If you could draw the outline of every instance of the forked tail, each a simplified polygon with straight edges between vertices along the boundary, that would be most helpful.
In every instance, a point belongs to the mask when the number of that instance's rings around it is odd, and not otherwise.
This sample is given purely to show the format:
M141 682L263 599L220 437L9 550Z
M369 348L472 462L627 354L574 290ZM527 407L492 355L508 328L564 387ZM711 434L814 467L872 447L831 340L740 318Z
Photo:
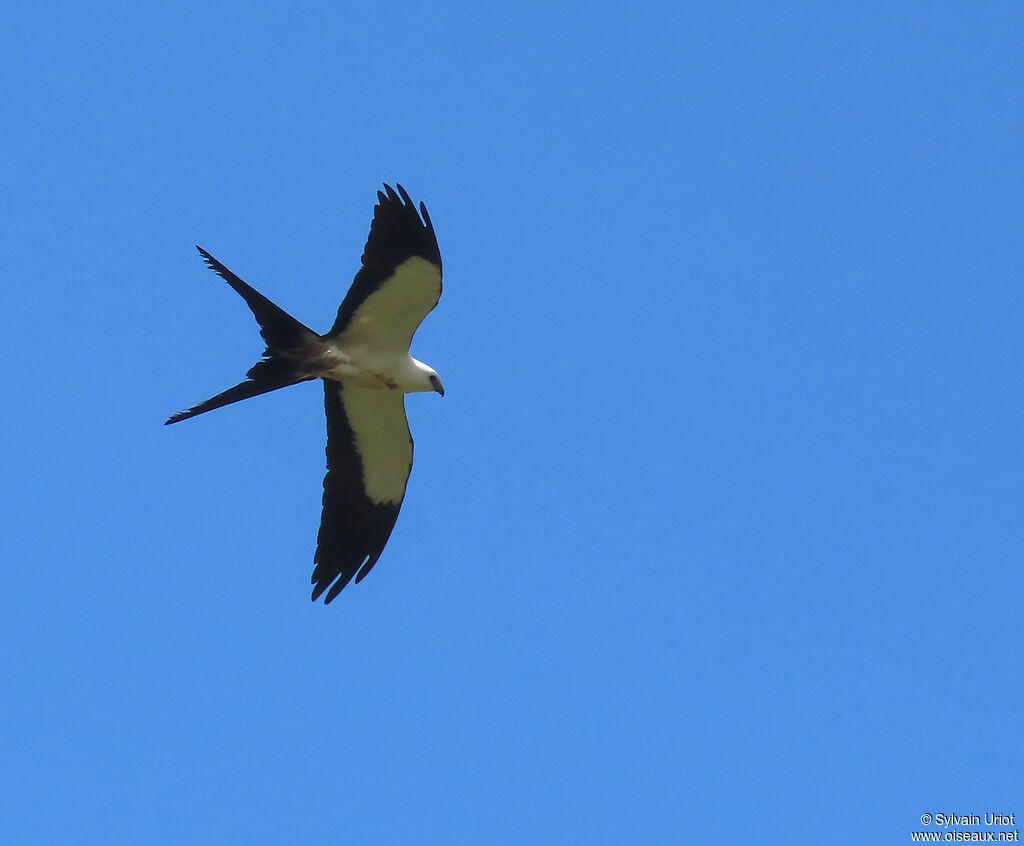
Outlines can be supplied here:
M310 376L297 375L289 362L278 358L269 358L260 361L249 370L245 381L220 393L213 397L192 407L174 414L165 421L166 426L242 400L314 378Z
M297 364L303 357L303 351L309 349L318 337L315 333L247 284L202 248L197 246L207 265L225 280L246 302L260 326L260 332L267 345L263 358L249 370L245 381L193 407L176 413L165 421L165 426L235 402L314 378L298 369Z

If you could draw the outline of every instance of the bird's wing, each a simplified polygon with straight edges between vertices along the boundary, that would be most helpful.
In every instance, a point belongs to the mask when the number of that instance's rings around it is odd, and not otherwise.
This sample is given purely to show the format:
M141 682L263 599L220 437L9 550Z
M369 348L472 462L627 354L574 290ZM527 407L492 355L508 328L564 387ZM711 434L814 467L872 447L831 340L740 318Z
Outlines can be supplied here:
M330 586L324 603L328 603L355 577L356 584L366 575L381 555L397 519L412 465L413 443L405 414L404 397L401 392L366 388L324 380L327 423L327 471L324 481L323 508L312 577L314 601Z
M425 205L421 202L418 213L415 205L401 185L397 185L397 192L386 184L385 192L378 191L378 201L362 258L362 265L339 309L336 320L327 337L336 338L344 335L343 343L368 343L379 348L406 353L414 333L424 318L436 305L441 294L442 266L436 236Z

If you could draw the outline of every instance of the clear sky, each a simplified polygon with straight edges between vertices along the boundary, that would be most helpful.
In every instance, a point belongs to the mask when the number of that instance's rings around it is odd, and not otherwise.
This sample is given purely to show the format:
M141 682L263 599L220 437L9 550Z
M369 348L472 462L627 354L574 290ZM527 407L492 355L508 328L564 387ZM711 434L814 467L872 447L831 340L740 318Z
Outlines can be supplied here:
M1019 2L544 3L7 3L0 15L0 318L3 338L0 613L0 841L6 844L699 844L904 843L926 813L1024 813L1022 640L1024 299L1024 9ZM380 183L401 182L433 215L444 260L446 293L415 339L412 353L440 371L448 394L408 398L417 458L397 530L372 575L326 607L308 602L324 465L323 391L308 383L165 428L166 416L238 382L263 348L245 304L200 262L196 242L309 326L326 331L356 269Z

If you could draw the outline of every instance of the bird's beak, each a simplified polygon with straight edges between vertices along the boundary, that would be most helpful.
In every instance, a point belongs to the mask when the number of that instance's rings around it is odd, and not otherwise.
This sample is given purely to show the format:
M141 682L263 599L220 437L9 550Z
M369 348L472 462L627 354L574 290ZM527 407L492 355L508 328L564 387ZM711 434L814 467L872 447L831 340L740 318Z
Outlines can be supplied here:
M443 397L445 393L443 386L439 380L437 388L434 390L438 393Z

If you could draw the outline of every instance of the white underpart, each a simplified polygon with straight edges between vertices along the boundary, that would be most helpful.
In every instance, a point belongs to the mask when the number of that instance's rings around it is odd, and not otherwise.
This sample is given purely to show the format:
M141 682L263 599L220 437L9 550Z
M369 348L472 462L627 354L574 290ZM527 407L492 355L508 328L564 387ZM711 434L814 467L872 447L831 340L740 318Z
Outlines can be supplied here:
M408 393L435 390L429 378L437 373L433 369L404 353L397 356L390 351L383 351L366 344L353 345L344 335L336 340L323 342L321 357L329 366L312 374L348 385L358 385L364 387Z
M375 389L347 384L342 392L342 401L363 464L363 481L367 496L378 504L388 503L397 505L402 501L411 467L413 452L404 406L404 395L397 391Z

